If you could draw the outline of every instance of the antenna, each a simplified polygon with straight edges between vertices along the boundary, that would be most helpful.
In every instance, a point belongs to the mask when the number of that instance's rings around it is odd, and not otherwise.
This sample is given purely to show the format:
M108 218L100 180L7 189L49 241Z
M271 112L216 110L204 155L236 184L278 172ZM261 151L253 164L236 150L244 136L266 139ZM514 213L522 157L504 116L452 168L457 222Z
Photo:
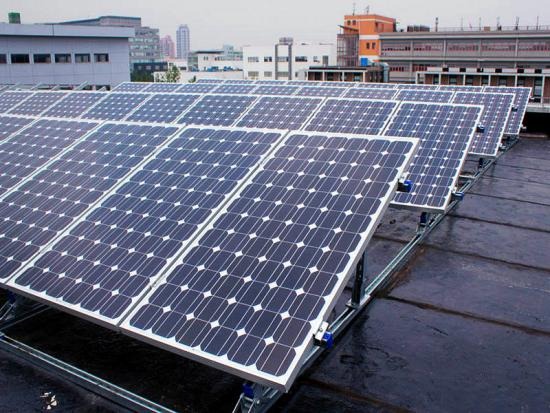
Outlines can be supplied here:
M502 30L502 27L500 21L500 17L497 17L497 29L498 31Z
M435 19L435 30L437 33L439 24L439 19L437 16Z
M366 10L365 9L367 16L370 12L370 5L367 5Z
M539 17L541 17L537 15L536 22L536 30L539 30Z
M515 30L519 30L519 16L516 17Z
M353 13L351 14L355 15L356 13L356 4L357 3L353 2Z
M465 18L461 17L461 22L460 27L462 32L464 29L464 19Z
M482 26L482 21L481 17L479 17L478 22L479 29L481 32Z

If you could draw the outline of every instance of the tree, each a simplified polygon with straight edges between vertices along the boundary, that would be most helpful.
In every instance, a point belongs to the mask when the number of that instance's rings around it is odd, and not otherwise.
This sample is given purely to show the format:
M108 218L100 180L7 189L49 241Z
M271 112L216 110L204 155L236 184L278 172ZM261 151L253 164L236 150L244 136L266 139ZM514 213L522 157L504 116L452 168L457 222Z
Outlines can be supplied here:
M165 76L165 81L171 83L178 83L180 79L180 71L176 65L171 65L168 69Z

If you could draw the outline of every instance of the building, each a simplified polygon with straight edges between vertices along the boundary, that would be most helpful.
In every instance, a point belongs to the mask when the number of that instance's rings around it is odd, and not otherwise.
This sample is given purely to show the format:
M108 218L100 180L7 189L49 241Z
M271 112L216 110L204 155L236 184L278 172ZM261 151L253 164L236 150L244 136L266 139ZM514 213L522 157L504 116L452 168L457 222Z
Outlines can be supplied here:
M165 58L175 59L176 55L175 54L175 44L171 36L170 35L166 35L160 39L160 41L161 55Z
M313 44L311 43L296 43L290 38L281 38L278 44L270 46L247 46L243 47L243 66L245 78L249 79L272 80L281 80L306 79L307 70L312 66L332 66L336 65L336 48L334 44L324 43Z
M122 82L130 81L129 58L129 39L134 36L134 29L129 27L89 27L69 25L41 24L14 24L0 23L0 84L37 84L58 85L69 87L87 83L93 87L112 87Z
M211 50L200 50L189 52L187 61L189 70L202 72L207 71L243 71L243 64L242 57L234 53L227 53L226 50L213 49Z
M159 30L146 26L142 26L142 22L140 17L117 16L101 16L97 18L64 22L60 24L82 25L91 26L120 27L134 28L135 34L130 40L130 66L133 70L134 63L152 63L161 60L161 52Z
M180 25L177 30L176 35L176 54L178 59L187 59L190 52L190 31L188 25Z
M522 26L507 27L503 26L447 29L438 27L432 28L424 26L409 26L405 29L398 30L395 19L372 14L345 16L342 31L338 38L338 61L351 60L356 50L358 60L367 59L388 63L390 70L390 82L415 82L417 72L423 72L429 67L449 67L502 70L507 69L541 69L550 68L550 26L520 27Z
M330 66L310 67L307 71L306 79L313 81L337 81L360 82L380 83L387 82L387 66L380 64L374 64L367 66Z

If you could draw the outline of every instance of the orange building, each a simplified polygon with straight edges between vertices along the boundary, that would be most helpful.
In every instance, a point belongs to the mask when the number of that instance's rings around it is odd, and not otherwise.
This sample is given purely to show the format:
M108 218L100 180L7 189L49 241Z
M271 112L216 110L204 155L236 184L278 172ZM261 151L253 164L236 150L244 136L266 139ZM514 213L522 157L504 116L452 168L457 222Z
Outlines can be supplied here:
M342 32L339 36L344 49L344 42L347 42L346 51L342 50L342 54L350 53L347 57L348 61L342 64L350 65L353 53L356 53L355 59L368 58L369 60L378 61L380 54L380 40L379 33L396 32L396 19L374 14L369 14L357 15L353 14L344 16L344 23L342 27ZM356 44L352 46L352 42Z

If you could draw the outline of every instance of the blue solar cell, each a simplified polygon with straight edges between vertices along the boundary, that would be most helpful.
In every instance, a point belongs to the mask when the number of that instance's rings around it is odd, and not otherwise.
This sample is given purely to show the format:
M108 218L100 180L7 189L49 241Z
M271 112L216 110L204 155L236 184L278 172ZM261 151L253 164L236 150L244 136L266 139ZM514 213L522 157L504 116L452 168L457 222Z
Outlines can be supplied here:
M253 80L249 80L229 79L224 81L225 84L253 84L254 82Z
M351 88L346 91L344 97L347 98L374 99L393 99L397 91L393 89L373 88Z
M251 93L258 95L273 95L288 96L293 95L299 90L299 86L273 85L260 85Z
M202 78L204 79L199 79L195 82L198 83L205 83L216 84L222 83L226 82L222 79L208 79Z
M322 100L321 98L264 96L259 99L238 123L239 127L252 127L274 129L282 129L299 130L318 107Z
M355 87L362 88L371 88L390 89L397 89L397 84L383 83L366 83L358 82L360 83L355 83Z
M181 124L209 125L214 126L230 126L234 124L250 106L256 100L256 96L238 95L205 95L186 112L177 122Z
M108 120L122 120L142 103L151 96L147 94L131 93L119 93L113 92L82 115L82 117L87 119Z
M472 86L450 85L441 85L438 90L444 91L459 92L476 92L480 93L483 92L483 86Z
M306 86L317 87L321 87L323 82L317 81L310 81L306 80L302 81L296 80L290 80L285 82L285 84L291 86Z
M153 289L122 325L123 331L159 344L183 355L189 355L203 362L249 378L253 377L280 389L288 389L317 329L330 310L354 270L358 257L366 246L395 190L396 185L416 145L415 140L398 141L381 138L356 138L294 133L260 169L233 200L178 261L178 265Z
M519 134L521 130L523 119L525 115L531 93L531 88L525 87L511 87L487 86L484 90L485 92L496 93L511 93L515 96L513 104L514 108L511 113L505 130L506 134L515 136Z
M176 91L178 93L195 93L202 94L211 92L219 86L215 83L188 83L180 86Z
M397 89L420 90L437 90L439 87L439 85L425 84L398 84L396 85Z
M6 91L0 95L0 113L5 113L20 104L33 95L33 93L26 91Z
M143 90L144 92L153 93L169 93L174 92L181 87L181 84L177 83L153 83Z
M151 83L141 82L123 82L114 88L113 91L120 92L138 92L142 91L151 85Z
M98 124L94 122L60 121L47 120L39 120L31 126L23 130L0 144L0 163L2 167L0 171L0 195L10 190L26 178L73 144Z
M357 82L353 82L333 81L327 81L325 82L321 82L321 86L328 87L335 87L348 88L355 87L356 83Z
M345 89L325 86L320 86L316 87L312 86L308 86L306 87L301 87L296 94L298 96L303 96L326 97L340 97L345 91Z
M397 193L394 199L394 203L399 205L431 212L444 212L450 202L452 193L455 189L467 153L477 127L482 108L477 106L405 102L401 104L385 130L384 134L388 136L398 136L420 138L421 144L407 171L408 177L414 183L413 190L408 193Z
M512 108L514 95L510 94L490 93L457 92L452 103L461 104L483 105L484 109L481 118L480 123L484 128L484 132L476 133L469 151L472 155L489 156L496 156L498 152Z
M422 102L445 103L450 103L453 98L453 92L449 91L428 90L420 89L400 89L395 99L401 101Z
M13 116L5 115L0 115L0 142L2 142L13 134L26 126L31 123L35 119L29 118L25 118Z
M43 298L56 300L57 304L69 307L78 306L78 311L114 324L162 273L195 233L212 215L281 137L280 133L265 133L252 131L201 129L191 128L184 131L143 167L132 175L118 190L89 212L79 224L38 258L35 265L29 268L14 283L23 285L32 292L38 291ZM49 271L37 271L47 267Z
M288 84L288 82L283 80L258 80L254 82L257 85L284 85Z
M363 100L341 99L332 98L327 100L305 127L305 130L311 131L343 133L366 134L377 134L381 133L391 115L397 106L397 102L393 101L372 100L368 101Z
M170 123L175 121L178 117L198 99L199 95L182 94L178 93L172 94L164 93L166 94L158 94L154 95L142 105L136 109L133 113L125 119L129 121L144 122Z
M108 93L98 92L72 92L45 112L43 116L63 118L75 118L79 117L102 99L108 96Z
M88 136L10 193L0 201L0 215L4 218L0 223L0 279L14 275L16 271L42 248L65 230L92 205L111 189L145 158L178 129L174 128L146 126L106 124ZM47 265L41 269L48 269L48 256L41 262Z
M68 92L53 92L50 91L46 92L37 92L15 107L8 112L9 114L33 116L38 116L51 106L58 102L66 96Z
M228 94L247 94L252 92L257 86L250 84L221 84L211 93Z

